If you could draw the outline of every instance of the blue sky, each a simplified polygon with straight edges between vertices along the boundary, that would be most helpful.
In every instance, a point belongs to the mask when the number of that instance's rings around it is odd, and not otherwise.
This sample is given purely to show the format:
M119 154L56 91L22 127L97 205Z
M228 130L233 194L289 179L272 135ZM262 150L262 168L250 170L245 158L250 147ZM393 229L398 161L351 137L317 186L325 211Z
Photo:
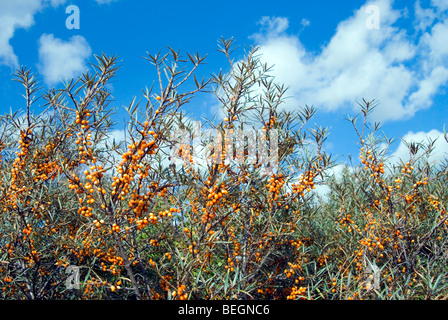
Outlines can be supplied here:
M356 137L350 123L345 120L347 114L356 115L356 101L377 99L380 103L372 118L382 122L385 135L399 139L422 141L428 138L439 138L434 159L439 161L448 151L448 145L443 138L443 126L447 123L448 87L448 0L307 1L194 1L80 0L76 1L56 0L0 0L0 113L23 109L23 100L20 96L20 85L11 81L11 75L18 66L25 65L37 72L44 88L59 86L59 78L76 76L87 69L88 62L94 62L93 55L104 53L118 56L121 67L113 84L114 108L129 104L134 95L140 95L140 89L151 85L155 79L155 73L151 65L141 57L170 46L183 52L208 54L207 63L198 72L203 76L227 67L225 57L216 50L218 39L233 37L241 49L248 45L261 45L262 60L274 66L273 74L279 82L290 86L289 98L284 107L292 109L306 104L315 106L318 111L315 121L318 125L331 127L326 149L346 162L348 153L357 159ZM217 102L207 96L193 101L187 108L193 116L211 116ZM68 5L76 5L80 11L80 29L70 29L66 27ZM406 157L406 152L399 140L392 147L393 156ZM115 115L116 121L121 122L125 113L119 109ZM366 21L378 22L378 29L366 27ZM377 9L378 16L365 9L370 5ZM238 50L235 57L240 59L244 50Z

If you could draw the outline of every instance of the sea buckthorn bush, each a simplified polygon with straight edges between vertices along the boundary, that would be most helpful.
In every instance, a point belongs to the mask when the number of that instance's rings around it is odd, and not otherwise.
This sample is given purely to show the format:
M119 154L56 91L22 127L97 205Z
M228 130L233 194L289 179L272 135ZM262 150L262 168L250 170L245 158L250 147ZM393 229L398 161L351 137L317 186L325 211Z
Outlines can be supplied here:
M19 69L13 79L24 85L25 114L12 113L1 116L0 245L0 294L3 299L402 299L435 299L447 297L447 165L428 162L433 145L409 144L410 158L399 164L388 159L387 149L391 142L377 134L378 126L367 121L375 102L362 101L360 115L350 120L359 138L360 165L346 166L340 178L330 174L335 163L324 147L328 129L309 125L316 109L307 106L288 111L281 107L286 98L286 88L274 81L269 67L261 63L256 48L250 48L241 60L233 61L233 41L222 39L219 49L229 61L228 69L201 80L195 75L206 57L188 54L184 57L173 49L145 57L154 67L159 85L144 90L139 100L134 99L127 109L126 138L121 142L112 139L114 124L111 120L113 100L108 86L118 71L116 57L100 55L90 71L64 84L63 88L42 92L35 75L26 68ZM219 103L221 117L204 123L204 127L211 128L223 139L212 145L204 160L195 157L192 142L197 133L192 120L183 109L196 95L212 93ZM258 132L258 152L251 159L251 137L247 136L238 152L233 138L242 132ZM79 288L67 286L69 265L79 267ZM185 134L181 144L173 132L179 129ZM321 185L330 191L322 198L317 191ZM207 149L211 142L204 138L199 147ZM264 142L276 149L263 150ZM268 154L268 162L259 161Z

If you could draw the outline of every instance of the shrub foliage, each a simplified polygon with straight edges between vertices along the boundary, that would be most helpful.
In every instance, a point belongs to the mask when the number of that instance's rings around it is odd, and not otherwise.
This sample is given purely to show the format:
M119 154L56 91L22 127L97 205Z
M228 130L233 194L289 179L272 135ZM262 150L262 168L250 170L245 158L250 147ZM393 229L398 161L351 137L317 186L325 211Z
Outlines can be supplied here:
M117 143L112 139L111 98L108 85L117 72L116 58L100 55L89 72L57 89L41 92L35 74L24 68L18 70L14 79L24 85L25 115L9 114L1 117L0 210L0 294L3 299L434 299L447 297L447 165L428 162L434 143L409 145L409 159L401 163L389 161L387 151L391 141L377 134L379 125L367 121L375 102L362 101L359 116L349 119L359 137L360 165L346 166L340 178L330 174L335 163L323 148L328 130L308 124L316 111L309 106L286 112L281 106L287 90L269 75L269 68L260 62L256 48L251 48L242 60L235 62L232 57L233 41L223 39L219 48L229 61L229 70L199 81L194 73L206 59L197 54L184 57L169 47L166 54L148 55L146 59L153 65L159 81L156 86L144 90L140 100L130 103L125 142ZM209 120L206 125L222 134L234 130L261 129L269 142L275 129L278 134L278 169L266 174L261 163L248 161L247 145L241 161L197 161L189 153L189 143L176 150L187 160L180 165L170 163L170 151L177 142L171 133L180 127L193 137L195 128L181 108L195 96L204 91L212 92L218 100L223 120ZM79 267L79 288L67 287L67 266ZM329 190L325 199L317 195L321 184ZM228 144L223 144L222 159L231 151ZM39 108L33 107L38 97L44 102Z

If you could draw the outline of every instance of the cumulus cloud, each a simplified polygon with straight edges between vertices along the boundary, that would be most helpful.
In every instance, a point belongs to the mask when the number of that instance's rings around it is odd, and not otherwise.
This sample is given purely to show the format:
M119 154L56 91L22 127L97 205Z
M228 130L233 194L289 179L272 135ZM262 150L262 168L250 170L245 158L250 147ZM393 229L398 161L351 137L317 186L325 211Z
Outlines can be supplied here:
M445 0L431 0L431 5L437 8L439 11L443 11L448 10L448 2Z
M93 0L96 2L100 5L105 4L110 4L110 3L118 1L119 0Z
M411 117L418 111L430 107L433 99L441 87L448 82L448 47L445 42L448 37L448 23L441 19L446 13L445 1L432 0L430 9L422 9L419 3L415 4L415 19L414 23L415 35L408 35L405 30L394 25L403 16L400 11L392 7L392 0L378 0L369 2L354 12L352 16L339 23L333 36L317 55L306 49L296 34L292 35L287 33L289 23L288 19L281 17L263 17L260 21L260 32L251 36L260 47L261 59L274 67L273 74L278 81L289 86L293 97L285 107L290 108L305 104L312 105L324 110L333 111L356 106L356 102L364 98L368 100L376 99L380 103L372 117L379 121L396 120ZM380 29L368 29L365 23L370 16L366 11L367 5L374 5L379 9Z
M19 29L29 29L34 23L34 15L49 5L55 7L64 3L67 0L20 0L10 1L2 0L0 3L1 7L0 14L0 65L5 65L16 69L19 65L19 60L10 42L13 37L16 30Z
M426 29L432 25L437 16L436 9L434 8L422 8L419 0L415 4L415 13L416 19L414 22L414 28L418 31L426 31Z
M45 82L49 85L53 85L63 80L70 79L87 70L86 60L91 56L91 48L83 36L73 36L67 41L56 38L51 34L43 34L39 41L39 57L40 61L39 66L39 70L43 77Z
M20 1L1 1L2 10L0 12L0 64L16 68L19 65L18 58L14 52L13 48L9 42L13 37L15 30L22 28L26 29L34 24L34 14L42 8L42 1L28 0L24 0Z
M60 5L64 4L68 1L66 0L49 0L49 1L51 5L51 6L56 7Z
M440 163L445 160L448 154L448 144L444 137L444 133L434 129L428 132L421 131L417 132L409 132L403 136L399 145L396 149L391 156L391 162L399 164L400 160L405 162L409 160L410 156L409 149L406 145L412 142L417 144L426 145L431 141L435 141L434 148L429 157L428 160L431 163ZM418 157L422 155L425 149L425 148L420 147L418 152L416 156Z
M336 181L342 179L345 170L352 171L354 168L348 165L344 164L338 164L330 168L326 169L324 173L327 178L332 178L336 179ZM322 183L324 184L320 184L316 185L314 191L317 196L322 200L328 200L328 196L331 190L331 189L327 183ZM328 181L327 179L325 180Z

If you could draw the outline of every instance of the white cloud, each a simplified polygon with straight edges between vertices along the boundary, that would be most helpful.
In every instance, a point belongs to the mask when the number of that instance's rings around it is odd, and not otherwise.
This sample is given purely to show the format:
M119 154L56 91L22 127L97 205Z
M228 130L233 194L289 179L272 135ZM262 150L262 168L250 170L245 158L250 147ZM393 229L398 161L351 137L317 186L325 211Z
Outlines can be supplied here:
M91 56L91 48L83 36L73 36L67 41L56 38L51 34L43 34L39 41L39 57L40 61L39 66L39 70L43 77L45 82L49 85L53 85L63 80L70 79L87 70L86 60Z
M114 129L109 131L107 136L108 136L106 140L107 143L111 144L113 140L115 140L115 144L118 144L124 141L125 141L126 135L126 131L123 129Z
M64 4L68 1L66 0L49 0L51 5L51 6L56 7L60 5Z
M438 66L433 69L430 74L421 80L420 79L418 90L414 91L409 97L409 101L411 105L416 106L420 106L421 108L425 108L430 107L431 103L432 103L431 98L443 84L447 82L448 76L448 69L441 66Z
M310 21L308 20L309 19L303 18L300 23L303 27L306 27L310 25Z
M448 2L445 0L431 0L431 5L435 7L440 11L444 11L448 10Z
M287 34L288 20L280 17L263 17L260 22L261 26L260 32L251 36L261 47L262 60L273 66L273 74L279 82L288 85L293 98L285 107L290 108L305 104L312 105L324 110L335 110L357 107L356 102L364 98L368 100L376 99L380 103L372 117L380 121L401 119L413 116L417 111L430 107L434 96L448 80L448 47L446 43L448 36L448 24L436 19L443 15L441 9L446 2L432 1L439 6L439 10L423 11L419 4L415 4L416 14L415 28L423 31L413 36L406 35L406 31L395 26L396 21L404 15L400 11L392 8L391 0L378 0L367 3L379 7L380 19L380 29L367 29L366 22L369 16L365 9L367 4L355 11L351 17L339 23L333 36L318 54L310 53L302 44L298 36Z
M0 64L10 66L15 68L19 66L18 58L14 52L13 48L9 42L13 37L15 30L21 28L27 29L34 24L34 14L42 8L42 1L28 0L23 0L19 1L1 1L0 22Z
M420 31L425 31L428 27L432 25L437 15L434 9L432 8L422 8L420 4L420 0L415 3L415 14L417 19L414 23L415 27L416 30Z
M67 0L16 0L12 1L6 0L0 0L0 4L1 8L0 13L0 65L5 65L16 69L19 65L19 60L10 42L13 37L16 30L19 29L29 29L34 23L34 15L49 5L55 7L65 2Z
M261 26L261 31L263 31L267 32L268 36L276 36L282 33L288 29L289 25L289 21L287 18L281 17L276 17L272 19L271 18L267 16L263 16L259 22L258 22Z
M110 3L118 1L119 0L93 0L96 2L100 5L105 4L110 4Z
M443 133L435 129L428 132L418 131L420 132L409 132L403 136L399 145L395 151L391 156L390 162L398 164L400 160L407 162L410 157L409 149L403 141L406 141L408 144L412 142L425 145L430 141L435 141L434 148L433 152L430 155L428 161L434 163L439 163L444 160L445 160L448 154L448 144L444 137ZM419 157L424 152L424 148L420 147L416 157Z
M432 65L436 65L445 62L446 66L446 61L448 57L448 47L446 43L448 36L448 22L440 22L435 24L432 28L430 33L428 32L423 35L421 43L422 47L429 50L428 57L428 62Z
M343 164L338 164L326 170L325 170L324 174L329 178L331 177L337 180L337 181L341 179L342 179L343 175L345 169L352 171L353 167ZM325 179L325 183L316 185L314 191L314 192L318 197L319 198L324 201L328 200L328 196L332 188L328 185L328 181L329 180Z

